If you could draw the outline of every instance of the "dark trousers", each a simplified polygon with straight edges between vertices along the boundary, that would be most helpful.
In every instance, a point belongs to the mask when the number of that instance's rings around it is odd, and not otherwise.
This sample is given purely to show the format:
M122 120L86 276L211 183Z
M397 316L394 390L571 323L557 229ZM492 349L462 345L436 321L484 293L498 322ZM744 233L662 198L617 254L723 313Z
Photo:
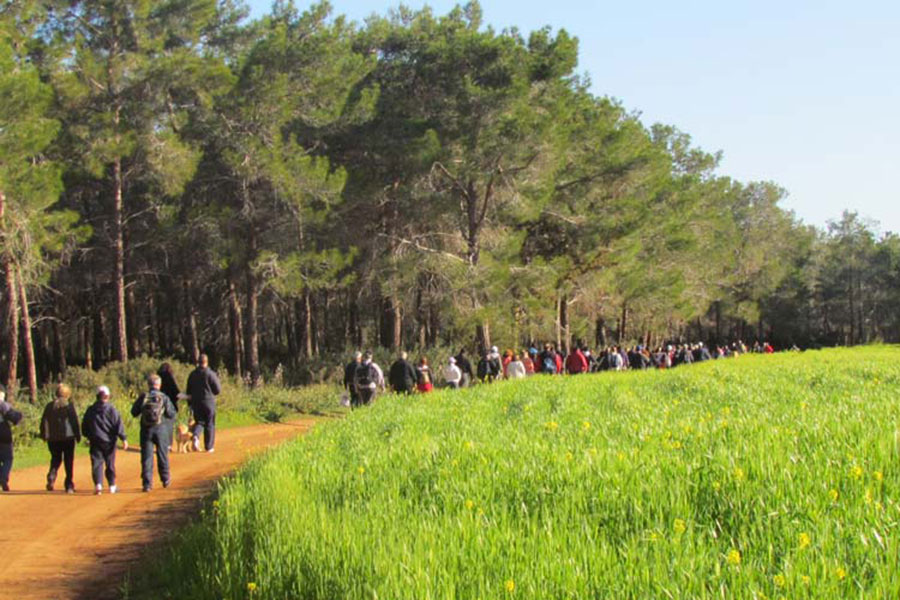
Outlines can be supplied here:
M216 413L214 408L205 407L194 411L195 426L192 434L194 438L199 438L202 431L204 442L204 449L209 450L214 449L215 441L215 419Z
M0 443L0 485L8 485L9 477L13 462L13 445L10 443Z
M374 399L376 395L376 390L368 388L361 388L358 390L359 398L359 405L367 405L371 404Z
M65 475L65 489L74 489L73 476L73 467L75 444L75 439L70 440L57 442L51 441L47 443L51 454L51 458L50 467L47 476L47 482L51 487L55 482L60 465L64 463Z
M142 470L141 477L143 486L148 487L152 485L153 471L153 459L155 454L160 480L165 484L170 480L169 461L168 455L170 443L168 436L168 424L164 423L149 429L142 429L140 436Z
M109 443L99 442L90 444L90 454L92 470L92 477L94 485L102 485L105 465L105 474L107 482L111 486L115 485L116 481L115 461L116 457L116 441Z

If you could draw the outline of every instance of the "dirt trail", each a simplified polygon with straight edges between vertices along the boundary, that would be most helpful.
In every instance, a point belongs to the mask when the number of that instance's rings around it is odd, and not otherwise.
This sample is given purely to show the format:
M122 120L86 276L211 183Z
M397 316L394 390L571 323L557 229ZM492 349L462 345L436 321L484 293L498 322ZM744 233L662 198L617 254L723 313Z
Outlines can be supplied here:
M11 492L0 494L0 598L20 599L115 598L128 567L148 544L157 542L196 513L200 499L210 492L219 478L233 470L254 453L305 432L314 424L313 419L282 424L262 425L217 431L216 453L171 454L172 485L164 490L155 476L153 492L141 492L139 450L133 447L117 455L118 494L111 495L105 487L102 496L94 496L88 456L77 457L75 463L76 495L44 491L46 466L14 471L11 476ZM63 472L60 468L57 485L62 488Z

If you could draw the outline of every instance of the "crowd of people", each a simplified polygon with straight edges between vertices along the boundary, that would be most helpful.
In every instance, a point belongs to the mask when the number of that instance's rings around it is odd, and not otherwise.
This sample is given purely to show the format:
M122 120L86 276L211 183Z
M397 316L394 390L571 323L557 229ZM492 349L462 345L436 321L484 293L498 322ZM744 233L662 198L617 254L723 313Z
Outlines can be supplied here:
M152 488L155 455L158 475L163 487L169 487L172 481L169 463L169 452L173 446L180 401L187 400L189 412L188 419L193 450L200 451L200 436L203 435L203 449L208 453L214 452L215 434L216 397L222 391L218 375L211 369L206 355L201 355L197 365L187 378L185 394L181 392L169 363L164 363L157 372L147 376L148 390L135 398L129 413L140 421L141 489L148 493ZM116 466L116 451L119 440L124 451L128 449L127 435L121 415L112 402L109 386L101 385L96 389L95 402L90 405L79 420L69 384L61 383L56 387L54 398L44 409L39 427L39 436L47 443L50 454L50 463L46 481L46 491L54 492L58 471L62 465L65 473L64 488L66 493L75 493L74 472L74 457L76 445L84 439L88 444L95 495L102 495L104 475L110 493L117 493ZM9 491L9 479L13 461L13 440L11 427L21 423L24 416L6 401L5 391L0 386L0 485L3 491Z
M469 386L475 383L489 383L502 379L520 379L534 374L569 375L605 371L621 371L630 369L671 368L681 365L735 356L749 352L762 353L774 353L774 348L767 342L757 342L749 349L741 340L730 344L718 345L711 349L701 342L669 344L651 349L642 345L628 347L610 346L595 354L585 346L579 344L568 354L549 343L543 344L542 351L534 344L521 351L508 349L501 355L496 345L479 358L474 369L463 348L457 355L449 357L440 372L444 387L456 389ZM354 353L353 360L344 367L343 385L345 390L344 404L353 408L370 404L378 393L390 390L398 394L429 393L436 386L436 375L425 356L420 357L415 364L410 363L406 352L402 352L391 366L386 379L381 367L373 361L372 351Z

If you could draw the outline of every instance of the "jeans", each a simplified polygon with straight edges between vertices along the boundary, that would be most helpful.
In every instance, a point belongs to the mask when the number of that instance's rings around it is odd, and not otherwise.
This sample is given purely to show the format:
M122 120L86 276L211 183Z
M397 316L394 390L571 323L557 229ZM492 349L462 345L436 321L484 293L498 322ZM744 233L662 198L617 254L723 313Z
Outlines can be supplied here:
M199 438L202 431L204 442L204 449L209 450L213 449L215 444L215 409L211 410L200 410L194 412L195 426L192 434L195 439Z
M115 485L116 481L115 463L116 455L116 441L108 443L99 442L90 444L90 454L92 470L92 478L95 486L102 484L105 465L105 474L107 482L111 486Z
M0 443L0 486L8 485L9 477L13 462L13 445L10 443Z
M170 443L168 436L168 424L164 423L149 429L142 429L140 435L141 457L142 470L141 477L143 486L148 487L152 486L153 470L153 459L155 453L160 479L164 485L170 481L169 460L168 454Z

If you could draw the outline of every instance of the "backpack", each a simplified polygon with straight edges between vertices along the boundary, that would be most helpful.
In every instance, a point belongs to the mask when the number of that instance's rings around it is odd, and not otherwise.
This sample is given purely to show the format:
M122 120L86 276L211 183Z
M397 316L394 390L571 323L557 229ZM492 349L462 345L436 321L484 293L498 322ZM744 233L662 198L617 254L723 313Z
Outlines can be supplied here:
M484 379L490 375L490 365L487 359L482 359L478 364L477 370L477 374L480 379Z
M556 363L554 359L548 354L543 357L542 362L542 371L545 373L556 374Z
M158 393L150 393L145 396L141 409L141 423L142 427L150 428L161 424L163 420L165 405L164 397Z
M354 382L358 390L359 389L370 389L375 387L376 379L375 371L371 364L361 363L356 369L354 377Z

